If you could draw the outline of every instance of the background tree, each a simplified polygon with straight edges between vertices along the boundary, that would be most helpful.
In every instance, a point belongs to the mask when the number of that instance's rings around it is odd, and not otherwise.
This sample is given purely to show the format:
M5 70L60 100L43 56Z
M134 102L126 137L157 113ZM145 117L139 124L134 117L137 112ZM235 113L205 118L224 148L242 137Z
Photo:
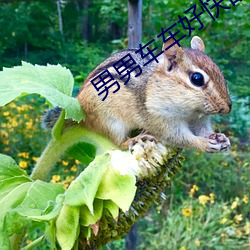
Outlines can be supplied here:
M141 43L142 35L142 0L129 0L128 3L128 15L129 13L128 22L128 48L137 48L140 43Z

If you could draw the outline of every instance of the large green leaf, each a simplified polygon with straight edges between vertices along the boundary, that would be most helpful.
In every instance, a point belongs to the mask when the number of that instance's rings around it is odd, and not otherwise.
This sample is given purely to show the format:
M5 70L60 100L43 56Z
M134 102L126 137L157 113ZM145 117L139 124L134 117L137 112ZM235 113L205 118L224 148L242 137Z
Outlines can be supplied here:
M35 181L31 180L24 171L20 169L11 157L4 155L0 155L0 202L1 206L0 213L0 249L9 249L9 237L15 233L21 233L24 227L30 223L32 219L29 217L42 216L45 212L50 213L50 218L53 219L59 214L61 208L63 199L56 199L59 194L64 193L63 186L50 183L46 183L39 180Z
M1 205L0 214L0 221L2 220L7 211L8 211L11 209L15 208L20 205L26 196L27 193L32 184L32 182L25 182L27 183L22 183L22 184L16 187L10 192L0 200Z
M58 194L64 193L64 189L61 185L50 183L43 182L39 180L35 181L35 183L34 181L28 191L26 196L20 205L20 207L24 208L26 210L30 208L40 210L41 212L46 208L48 201L53 200L57 197Z
M6 196L14 189L18 186L26 182L30 182L31 180L26 176L16 176L18 177L13 177L3 180L0 181L0 200Z
M119 208L115 203L110 200L105 200L103 205L105 209L106 208L108 210L114 219L117 219L119 214Z
M5 180L12 177L23 176L21 175L28 177L26 173L18 166L14 160L14 159L9 156L2 154L0 154L0 181L3 180ZM0 191L2 191L1 188Z
M95 224L102 216L103 214L103 200L97 199L95 199L93 203L94 213L94 215L90 213L89 208L88 210L87 206L81 206L80 211L80 225L83 226L87 226Z
M13 100L17 97L23 95L36 93L44 97L54 106L59 106L65 110L66 114L66 118L71 118L74 120L79 121L83 119L84 115L80 104L76 98L71 97L73 89L74 80L70 71L64 67L60 65L49 65L45 66L33 65L22 61L22 66L17 66L13 68L4 68L2 72L0 72L0 107L8 103Z
M56 236L59 243L62 249L67 250L71 250L73 247L78 236L79 232L79 220L80 208L66 205L64 205L61 210L60 214L56 221Z
M105 200L111 200L121 208L124 212L128 211L131 204L134 198L136 190L136 181L135 176L129 174L123 175L118 171L111 167L109 168L108 168L101 182L97 192L96 197L97 198Z
M47 208L45 209L41 215L35 215L34 213L32 214L28 214L19 209L18 210L20 214L24 215L33 220L40 221L44 221L49 222L55 219L56 219L60 212L63 205L60 201L60 203L57 202L58 199L56 199L56 202L49 203ZM49 211L48 208L48 207L50 207Z
M96 193L106 171L110 164L110 154L102 154L104 155L97 156L93 162L78 176L76 180L72 182L68 189L65 193L65 199L64 203L71 206L79 206L86 205L92 214L94 213L93 208L93 203Z

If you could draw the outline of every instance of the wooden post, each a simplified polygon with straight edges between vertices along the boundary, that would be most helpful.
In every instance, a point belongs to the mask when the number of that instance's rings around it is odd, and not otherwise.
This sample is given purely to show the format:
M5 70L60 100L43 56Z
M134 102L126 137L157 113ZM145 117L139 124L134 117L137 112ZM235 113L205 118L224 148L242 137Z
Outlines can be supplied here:
M138 48L140 43L141 43L142 37L142 0L128 0L128 44L128 48Z
M60 0L58 0L56 1L57 5L57 7L59 22L59 29L62 36L64 35L63 32L63 24L61 11Z
M137 236L137 224L136 224L132 226L129 233L127 234L125 242L125 249L128 250L136 250Z
M88 10L89 6L89 0L83 0L82 3L82 13L83 11L82 18L82 39L86 41L90 40L89 39L89 26L88 28L89 22Z

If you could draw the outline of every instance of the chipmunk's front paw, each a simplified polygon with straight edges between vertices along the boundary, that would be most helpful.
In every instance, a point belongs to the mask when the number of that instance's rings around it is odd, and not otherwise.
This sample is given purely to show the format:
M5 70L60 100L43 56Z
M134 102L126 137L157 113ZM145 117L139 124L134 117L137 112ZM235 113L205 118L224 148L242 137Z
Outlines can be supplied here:
M213 133L215 134L211 134L208 139L208 147L207 152L218 152L227 150L230 146L230 142L229 140L224 134L220 133Z
M129 149L132 153L133 149L133 146L138 143L143 146L147 140L148 141L155 142L156 144L156 139L152 136L148 134L143 134L136 136L137 137L131 139L128 144L129 148Z

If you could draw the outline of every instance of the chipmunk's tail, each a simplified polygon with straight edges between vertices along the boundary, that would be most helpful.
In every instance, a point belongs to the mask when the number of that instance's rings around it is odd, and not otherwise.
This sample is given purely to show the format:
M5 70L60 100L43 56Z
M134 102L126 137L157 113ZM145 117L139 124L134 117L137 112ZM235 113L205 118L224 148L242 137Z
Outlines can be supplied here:
M57 121L61 113L61 109L62 110L60 107L56 106L56 107L49 109L46 111L45 111L44 115L41 120L42 128L46 130L52 130L52 129Z

